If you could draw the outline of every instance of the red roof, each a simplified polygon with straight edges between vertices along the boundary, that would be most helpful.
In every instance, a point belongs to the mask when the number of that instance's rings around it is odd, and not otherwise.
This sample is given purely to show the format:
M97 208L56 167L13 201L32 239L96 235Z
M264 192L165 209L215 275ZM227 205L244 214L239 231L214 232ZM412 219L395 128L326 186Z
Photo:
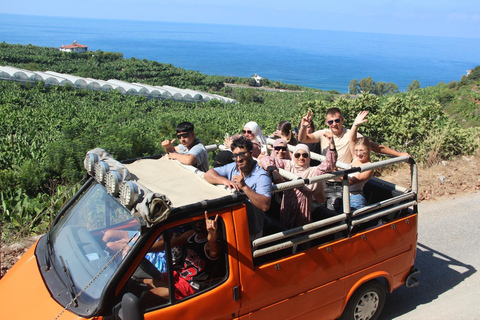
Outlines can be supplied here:
M70 45L63 46L59 47L62 49L66 49L83 48L87 48L89 47L81 44L79 44L75 41L74 43Z

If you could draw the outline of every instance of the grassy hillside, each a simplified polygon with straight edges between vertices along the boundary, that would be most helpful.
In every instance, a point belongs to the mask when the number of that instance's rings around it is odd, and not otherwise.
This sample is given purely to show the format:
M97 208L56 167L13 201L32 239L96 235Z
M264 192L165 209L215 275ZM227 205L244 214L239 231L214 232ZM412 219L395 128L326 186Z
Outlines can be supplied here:
M362 126L362 132L378 142L400 151L408 151L419 162L426 165L456 156L476 153L479 145L478 68L468 77L454 84L447 84L383 97L367 94L352 98L305 88L302 92L273 92L251 89L221 87L225 77L218 76L212 77L152 61L122 58L120 54L113 53L65 54L53 49L30 46L14 46L0 43L0 65L8 65L35 70L50 70L75 74L80 76L104 79L114 78L160 85L166 84L219 92L237 99L242 103L225 105L217 101L193 104L161 100L148 100L142 97L75 89L68 87L45 87L42 83L25 86L14 82L0 81L0 154L0 187L1 213L3 228L2 236L4 240L14 233L43 232L64 199L75 191L75 184L85 175L81 165L86 152L95 147L104 148L119 160L162 153L161 140L173 138L176 124L182 121L190 121L195 124L197 136L207 144L222 143L225 132L232 134L239 133L247 121L257 121L265 134L271 134L280 120L290 120L295 126L308 110L314 111L317 128L322 128L325 111L331 107L340 107L346 119L345 124L348 128L360 110L370 110L368 125Z

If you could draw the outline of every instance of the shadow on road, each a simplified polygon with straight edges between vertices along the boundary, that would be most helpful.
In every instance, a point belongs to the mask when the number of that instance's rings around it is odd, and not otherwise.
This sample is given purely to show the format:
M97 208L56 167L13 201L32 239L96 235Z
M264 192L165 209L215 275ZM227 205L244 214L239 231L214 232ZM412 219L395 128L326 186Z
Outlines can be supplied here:
M453 288L478 271L473 266L466 264L424 245L417 243L417 255L415 265L421 272L419 279L420 283L419 286L409 289L404 286L396 290L391 294L387 296L387 300L383 311L380 320L389 320L407 313L415 309L419 306L430 302L434 300L443 293Z

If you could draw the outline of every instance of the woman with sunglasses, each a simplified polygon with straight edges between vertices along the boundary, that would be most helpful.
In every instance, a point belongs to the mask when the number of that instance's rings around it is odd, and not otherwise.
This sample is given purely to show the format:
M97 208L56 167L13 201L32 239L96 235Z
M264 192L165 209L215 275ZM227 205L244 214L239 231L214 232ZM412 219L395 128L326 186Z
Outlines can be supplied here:
M293 173L305 179L314 176L334 171L337 155L332 134L328 132L324 134L329 143L329 149L327 152L325 161L318 166L310 166L310 149L304 144L299 144L295 147L293 160L281 159L271 156L266 156L262 158L259 164L271 174L275 183L285 182L284 178L279 174L277 168L281 168L285 170ZM280 222L286 227L290 229L303 225L311 221L311 206L313 198L318 199L323 193L322 203L324 198L323 191L325 187L325 182L315 184L307 185L300 188L285 190L280 210Z
M251 122L246 123L242 131L243 136L248 140L252 141L253 145L253 157L258 157L262 151L262 147L266 152L266 139L261 130L259 126L256 122L251 121ZM230 148L232 141L239 137L236 135L234 136L225 138L224 145L228 148Z
M280 159L285 159L290 160L291 158L290 152L288 149L287 143L284 139L280 138L281 139L276 139L273 144L273 149L272 156L273 156Z

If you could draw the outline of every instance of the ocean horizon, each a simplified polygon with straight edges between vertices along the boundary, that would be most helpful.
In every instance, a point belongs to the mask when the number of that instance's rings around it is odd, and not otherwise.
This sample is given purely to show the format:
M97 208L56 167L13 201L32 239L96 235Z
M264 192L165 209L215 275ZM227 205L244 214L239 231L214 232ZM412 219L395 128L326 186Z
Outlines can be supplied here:
M89 52L98 50L123 53L124 58L148 59L211 75L250 77L257 74L270 80L325 90L335 90L346 94L351 80L372 77L375 82L393 82L403 92L413 80L419 80L421 87L434 86L441 82L459 81L466 72L480 64L480 39L464 38L434 37L301 29L164 22L33 16L0 13L0 42L51 47L58 47L76 42L89 46Z

